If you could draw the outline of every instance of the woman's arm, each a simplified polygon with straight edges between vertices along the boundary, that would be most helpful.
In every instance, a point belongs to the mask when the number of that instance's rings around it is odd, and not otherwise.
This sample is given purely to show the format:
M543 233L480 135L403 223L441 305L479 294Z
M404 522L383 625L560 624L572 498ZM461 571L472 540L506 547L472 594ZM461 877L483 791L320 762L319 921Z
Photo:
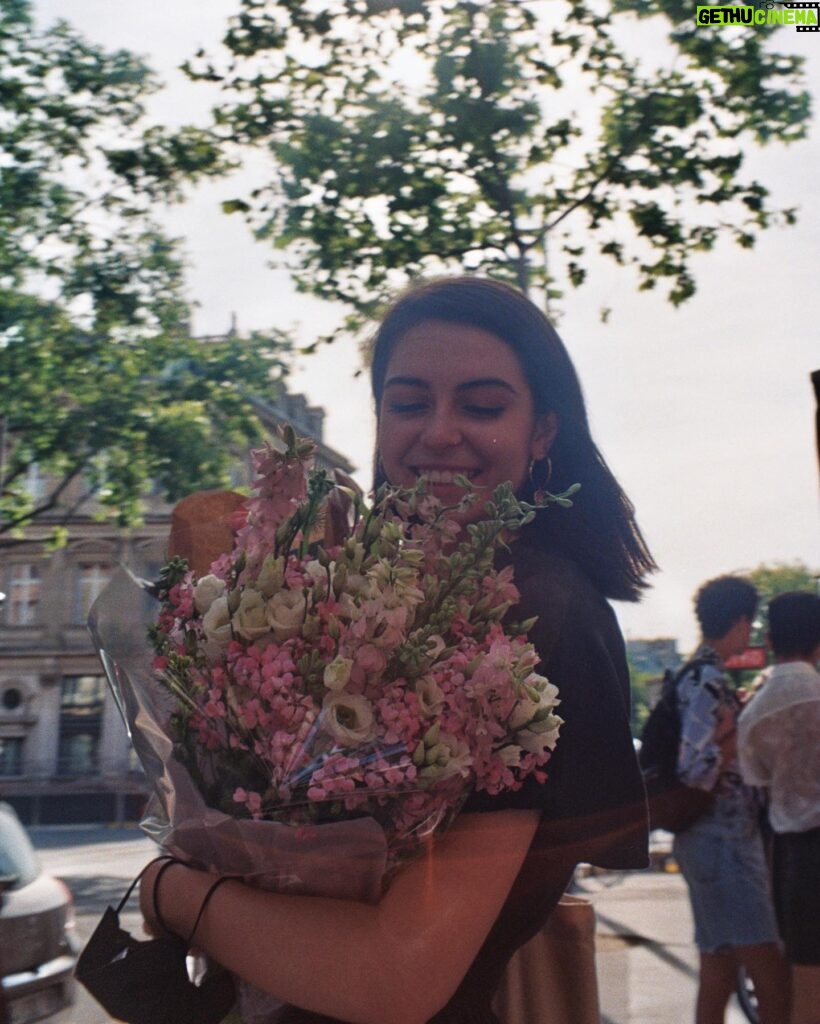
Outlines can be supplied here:
M287 1003L357 1024L423 1024L448 1001L472 962L498 914L522 864L540 819L535 811L516 810L461 815L442 838L430 844L427 852L401 870L378 905L316 897L273 894L236 882L226 882L214 893L197 930L195 944L236 974ZM189 934L201 902L214 876L174 864L161 876L158 907L165 924L180 936ZM151 898L158 868L152 866L142 879L141 906L149 927L156 927ZM566 865L555 864L565 878Z

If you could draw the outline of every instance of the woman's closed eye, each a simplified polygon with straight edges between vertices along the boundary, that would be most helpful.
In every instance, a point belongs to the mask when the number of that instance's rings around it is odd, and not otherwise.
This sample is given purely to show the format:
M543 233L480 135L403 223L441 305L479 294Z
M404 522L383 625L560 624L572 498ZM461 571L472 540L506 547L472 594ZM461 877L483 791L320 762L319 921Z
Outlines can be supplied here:
M386 407L388 411L395 414L410 414L422 412L429 407L429 402L423 399L391 400Z
M470 416L482 419L494 419L500 417L506 411L506 406L500 405L478 405L472 403L464 406L464 412Z

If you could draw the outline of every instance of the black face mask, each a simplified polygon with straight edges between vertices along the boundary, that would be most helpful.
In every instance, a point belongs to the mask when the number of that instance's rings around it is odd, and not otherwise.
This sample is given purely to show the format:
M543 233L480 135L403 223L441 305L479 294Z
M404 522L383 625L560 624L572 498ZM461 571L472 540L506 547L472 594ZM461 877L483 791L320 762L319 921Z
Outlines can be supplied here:
M112 1017L127 1024L218 1024L229 1012L235 1001L235 986L232 976L222 968L209 969L201 984L195 985L188 976L186 958L199 918L188 940L170 935L147 941L138 941L120 927L119 916L139 877L129 888L116 910L108 907L77 962L75 976ZM200 910L201 915L215 885L208 894Z

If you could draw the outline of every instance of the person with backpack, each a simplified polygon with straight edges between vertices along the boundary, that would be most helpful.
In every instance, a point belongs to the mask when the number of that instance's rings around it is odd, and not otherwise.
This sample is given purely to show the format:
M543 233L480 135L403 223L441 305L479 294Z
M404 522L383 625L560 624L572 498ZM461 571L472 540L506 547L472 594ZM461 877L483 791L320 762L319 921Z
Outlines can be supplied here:
M792 998L790 1024L820 1024L820 674L816 668L820 655L820 595L809 592L789 592L778 595L770 601L768 640L775 661L763 686L744 709L739 721L738 742L741 772L748 783L765 787L768 797L768 814L773 833L773 876L775 908L787 959L791 966Z
M748 580L730 574L703 583L695 596L694 605L702 636L699 649L677 681L676 693L681 722L681 740L678 755L678 776L685 785L713 793L714 799L709 809L675 837L673 851L688 888L695 926L695 941L701 955L695 1024L723 1024L727 1004L735 988L738 970L742 965L753 982L758 1003L760 1024L783 1024L788 1018L789 993L788 970L779 942L760 823L760 804L756 790L744 784L738 766L736 740L741 701L724 669L725 659L746 649L758 603L758 592Z

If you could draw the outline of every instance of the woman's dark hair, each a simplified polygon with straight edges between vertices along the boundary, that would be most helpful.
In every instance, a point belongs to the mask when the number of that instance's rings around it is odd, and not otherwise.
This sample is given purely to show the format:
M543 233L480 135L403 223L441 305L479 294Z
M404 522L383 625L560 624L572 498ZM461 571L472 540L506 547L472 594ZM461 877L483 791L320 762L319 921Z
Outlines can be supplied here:
M563 343L545 315L519 290L494 280L467 276L437 279L415 286L401 296L388 310L371 342L371 382L378 415L389 360L397 343L415 325L433 319L481 328L503 340L515 353L532 393L536 414L556 413L559 431L549 453L552 469L548 488L557 493L576 483L581 483L571 510L555 509L539 514L526 529L529 540L546 549L561 552L577 563L606 597L636 601L647 584L645 575L657 568L634 518L634 509L591 438L583 396L577 374ZM377 453L374 475L375 487L385 482ZM532 487L528 484L521 498L532 501Z
M810 658L820 645L820 595L806 591L794 591L779 594L770 601L768 607L768 629L770 642L774 656L782 658L792 657L801 658Z
M694 601L695 611L703 636L708 639L718 640L723 638L735 625L742 618L753 621L758 605L758 592L750 581L740 576L725 575L706 582L697 591Z

